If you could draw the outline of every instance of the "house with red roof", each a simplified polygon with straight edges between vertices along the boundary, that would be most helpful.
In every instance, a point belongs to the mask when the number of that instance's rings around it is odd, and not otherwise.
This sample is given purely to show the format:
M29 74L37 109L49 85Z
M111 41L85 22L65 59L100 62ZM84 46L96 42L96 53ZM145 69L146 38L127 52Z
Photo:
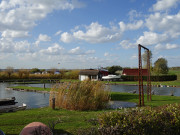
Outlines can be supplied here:
M122 75L133 76L138 76L139 75L139 71L138 73L139 69L123 69ZM146 69L142 69L142 76L147 76L148 74L148 70Z

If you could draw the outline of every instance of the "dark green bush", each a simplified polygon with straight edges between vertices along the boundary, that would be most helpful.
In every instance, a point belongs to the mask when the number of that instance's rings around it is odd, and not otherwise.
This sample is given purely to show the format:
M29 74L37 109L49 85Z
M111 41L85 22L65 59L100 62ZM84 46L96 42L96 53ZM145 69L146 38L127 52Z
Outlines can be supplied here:
M151 77L151 81L172 81L177 80L177 75L152 75ZM125 81L138 81L138 76L128 76L122 75L121 78ZM147 76L143 76L143 80L147 80Z
M143 108L138 108L123 112L116 111L112 112L110 112L99 115L98 119L99 123L99 130L100 134L107 135L117 135L115 134L122 135L161 135L179 135L180 133L180 105L178 104L174 104L172 105L168 105L160 107L153 109L151 107Z

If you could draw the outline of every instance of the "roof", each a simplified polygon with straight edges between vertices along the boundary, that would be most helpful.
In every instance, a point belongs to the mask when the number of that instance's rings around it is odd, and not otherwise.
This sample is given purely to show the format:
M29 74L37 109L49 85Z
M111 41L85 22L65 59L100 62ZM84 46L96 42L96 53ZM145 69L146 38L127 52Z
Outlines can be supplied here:
M86 70L81 70L79 73L79 75L98 75L99 74L99 70L89 69L84 69Z
M140 69L123 69L122 75L136 76L140 75L139 74L138 70ZM147 76L148 74L148 70L146 69L142 69L142 74L143 76Z

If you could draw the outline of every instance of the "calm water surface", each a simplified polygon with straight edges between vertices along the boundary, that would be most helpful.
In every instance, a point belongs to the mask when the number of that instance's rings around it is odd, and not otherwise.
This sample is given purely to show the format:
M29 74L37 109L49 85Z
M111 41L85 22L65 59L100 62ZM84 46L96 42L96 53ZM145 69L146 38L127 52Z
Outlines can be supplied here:
M37 108L44 107L49 105L49 95L48 93L44 93L28 92L23 92L12 90L5 90L6 87L13 86L17 86L17 85L9 83L0 83L0 98L16 97L14 98L16 98L16 102L19 102L15 105L22 105L23 103L27 104L27 107L28 109L33 108ZM40 86L42 87L43 86L42 84L40 85L41 84L35 85L34 84L32 85L37 87ZM49 85L46 86L49 87L50 87L50 83Z
M17 105L22 105L22 103L26 103L28 109L33 108L37 108L44 107L49 105L49 94L47 93L26 92L25 92L10 90L5 90L6 87L13 86L21 85L36 87L43 87L43 84L20 84L4 83L0 83L0 98L15 97L16 97ZM174 96L180 96L180 88L172 87L152 87L152 91L153 89L156 95L170 95L172 91L174 94ZM116 92L130 92L136 90L136 93L138 93L138 86L116 85L109 85L111 90L111 91ZM53 84L46 84L46 88L51 88ZM144 87L144 90L146 94L146 87Z

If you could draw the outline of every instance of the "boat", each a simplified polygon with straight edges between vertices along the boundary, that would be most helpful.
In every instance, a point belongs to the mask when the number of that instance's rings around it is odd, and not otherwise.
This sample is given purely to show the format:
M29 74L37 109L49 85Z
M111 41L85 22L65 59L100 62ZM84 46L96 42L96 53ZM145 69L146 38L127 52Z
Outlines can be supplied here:
M7 105L16 105L14 104L18 102L15 102L15 97L10 97L12 98L8 98L0 99L0 106Z
M23 105L22 106L10 105L0 106L0 113L14 112L21 110L25 110L27 106L27 105L23 103Z
M122 76L112 75L107 75L109 76L104 76L103 75L102 80L111 80L111 81L120 79L121 77Z

